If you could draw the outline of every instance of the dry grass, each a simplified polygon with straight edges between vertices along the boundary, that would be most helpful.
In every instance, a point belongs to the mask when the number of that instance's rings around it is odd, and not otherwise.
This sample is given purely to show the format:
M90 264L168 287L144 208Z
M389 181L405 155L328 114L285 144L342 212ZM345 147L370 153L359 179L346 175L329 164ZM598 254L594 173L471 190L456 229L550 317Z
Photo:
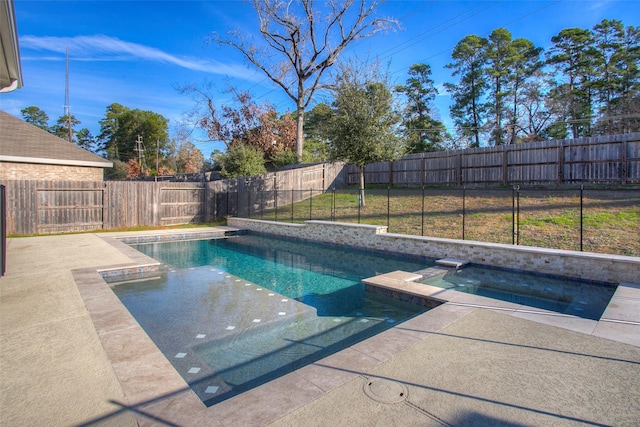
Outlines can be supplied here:
M463 206L463 191L459 189L426 189L422 214L422 189L392 188L373 188L366 191L366 205L359 210L357 192L354 188L315 196L311 199L278 208L278 220L300 222L309 219L320 219L382 225L389 225L389 232L395 233L459 239L463 239L510 244L514 242L524 245L573 250L580 250L580 189L523 189L517 194L511 189L465 189ZM640 189L601 189L584 189L582 204L582 250L591 252L640 256ZM252 212L252 218L276 219L275 212Z

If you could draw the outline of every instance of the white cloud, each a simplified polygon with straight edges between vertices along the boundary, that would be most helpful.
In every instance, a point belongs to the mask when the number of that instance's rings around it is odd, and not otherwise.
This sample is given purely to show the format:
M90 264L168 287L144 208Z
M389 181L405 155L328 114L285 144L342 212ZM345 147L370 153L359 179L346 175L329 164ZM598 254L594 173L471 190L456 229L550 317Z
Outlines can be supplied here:
M229 65L216 61L211 61L190 57L184 57L171 54L156 48L134 43L103 35L80 36L70 37L40 37L27 35L20 38L21 49L52 52L64 54L67 48L71 51L73 60L88 61L132 61L139 60L171 64L194 71L198 71L258 81L264 78L252 72L242 65L233 64ZM39 57L38 60L60 60L60 57ZM22 59L37 59L27 56Z

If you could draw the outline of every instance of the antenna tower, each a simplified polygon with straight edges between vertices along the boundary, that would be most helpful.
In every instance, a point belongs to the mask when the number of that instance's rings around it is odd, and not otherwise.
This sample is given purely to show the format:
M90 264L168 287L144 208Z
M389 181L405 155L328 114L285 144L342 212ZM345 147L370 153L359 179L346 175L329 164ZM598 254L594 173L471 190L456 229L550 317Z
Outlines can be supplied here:
M67 46L66 51L66 64L65 87L65 114L67 119L68 133L68 138L69 142L73 143L73 136L71 118L70 108L69 101L69 49Z

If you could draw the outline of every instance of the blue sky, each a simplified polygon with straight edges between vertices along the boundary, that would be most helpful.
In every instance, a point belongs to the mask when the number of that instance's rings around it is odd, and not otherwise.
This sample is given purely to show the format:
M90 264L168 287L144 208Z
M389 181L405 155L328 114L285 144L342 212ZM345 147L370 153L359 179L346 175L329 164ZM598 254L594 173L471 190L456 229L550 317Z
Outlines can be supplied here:
M207 42L209 35L238 29L246 34L255 34L257 19L250 3L240 0L187 1L152 0L70 1L52 0L46 1L14 0L21 55L24 88L0 96L0 108L19 117L21 109L35 104L49 114L51 124L64 113L65 95L65 50L70 49L69 93L71 113L96 136L99 132L99 120L104 117L106 106L116 102L128 107L154 111L170 119L171 130L194 104L190 97L176 92L176 86L212 82L220 93L220 102L226 102L224 91L229 86L250 91L258 102L268 100L282 112L294 109L294 104L259 72L247 66L242 57L230 47L221 47ZM485 37L495 28L503 27L510 30L514 38L525 38L546 49L551 45L550 38L563 29L572 27L591 28L603 19L619 19L626 25L640 25L640 1L505 0L501 1L389 0L380 7L377 15L399 19L402 29L359 41L345 52L342 58L357 55L361 58L377 58L388 64L392 79L397 85L405 82L410 65L422 62L431 65L436 85L455 81L444 67L449 62L452 49L459 40L470 33ZM443 90L435 104L447 127L452 127L448 114L449 98ZM206 156L214 149L223 149L220 143L206 142L197 133L191 139Z

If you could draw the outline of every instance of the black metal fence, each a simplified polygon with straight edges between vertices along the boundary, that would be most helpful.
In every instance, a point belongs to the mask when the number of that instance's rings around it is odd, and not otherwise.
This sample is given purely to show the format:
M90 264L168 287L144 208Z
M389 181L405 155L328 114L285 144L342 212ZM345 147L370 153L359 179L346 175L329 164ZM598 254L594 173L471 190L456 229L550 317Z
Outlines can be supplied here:
M394 233L554 248L640 256L640 188L570 187L539 188L515 186L507 188L413 188L388 186L366 189L364 201L360 200L357 188L332 189L325 191L319 189L258 191L251 194L249 198L238 203L234 193L221 194L231 215L248 218L297 223L307 220L321 220L386 225L389 233Z
M6 238L7 234L6 219L6 190L4 185L0 185L0 277L3 276L6 271Z

